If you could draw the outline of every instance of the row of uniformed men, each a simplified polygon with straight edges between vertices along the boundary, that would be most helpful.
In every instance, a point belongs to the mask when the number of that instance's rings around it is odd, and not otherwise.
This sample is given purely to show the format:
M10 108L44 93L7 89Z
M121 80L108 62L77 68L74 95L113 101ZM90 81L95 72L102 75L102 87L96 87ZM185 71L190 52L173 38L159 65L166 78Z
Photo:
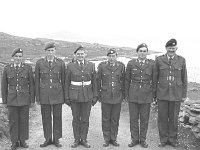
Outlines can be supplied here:
M76 49L74 53L75 59L65 67L65 63L62 60L55 57L56 48L54 43L47 43L45 47L46 57L38 60L35 69L35 83L33 76L32 69L29 65L22 63L23 50L19 48L14 50L12 54L14 62L4 67L1 85L3 103L8 106L11 143L12 141L11 149L14 150L19 146L26 148L29 147L25 141L28 139L29 115L29 104L35 102L35 96L37 101L41 106L41 110L43 127L45 142L40 145L40 147L45 147L53 143L56 147L61 147L59 140L62 136L62 104L65 103L71 107L73 119L72 123L75 142L70 146L75 148L80 144L87 148L91 147L87 140L87 136L89 125L89 120L91 105L95 105L97 101L101 101L102 117L102 126L104 141L103 146L106 147L110 145L119 146L117 138L122 99L129 100L130 125L131 137L131 143L127 146L132 147L138 144L147 149L146 135L149 121L150 105L155 99L158 103L158 125L160 141L159 147L163 147L168 144L173 146L177 146L178 121L178 115L181 101L185 101L187 90L187 74L185 60L184 58L176 54L177 46L177 40L171 39L165 45L167 51L165 55L157 57L155 61L146 58L149 49L145 43L139 45L136 50L139 58L130 60L125 70L124 64L116 60L117 56L117 51L113 48L109 49L107 56L108 60L99 64L97 73L96 73L94 64L85 60L86 54L84 48L81 46ZM52 123L52 115L53 117L53 126Z

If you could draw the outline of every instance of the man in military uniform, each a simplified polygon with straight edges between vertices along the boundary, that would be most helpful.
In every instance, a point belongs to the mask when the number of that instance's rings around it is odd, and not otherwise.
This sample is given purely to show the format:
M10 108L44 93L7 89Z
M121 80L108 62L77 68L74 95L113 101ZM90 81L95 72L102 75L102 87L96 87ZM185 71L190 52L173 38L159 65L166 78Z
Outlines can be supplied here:
M187 77L186 62L184 58L183 57L176 54L177 46L177 41L174 39L172 39L167 42L165 46L167 51L168 52L164 55L157 57L155 65L156 65L155 78L157 84L157 88L156 95L158 103L158 127L159 131L160 141L159 147L163 147L167 144L169 144L174 147L178 146L177 140L178 128L178 119L180 107L181 102L185 100L186 99L187 89Z
M70 62L67 66L65 82L65 103L70 106L71 106L73 119L72 123L75 142L70 146L73 148L75 148L80 144L89 149L90 145L87 141L87 137L89 125L89 119L91 107L91 104L95 104L96 103L97 91L96 74L95 69L95 65L92 63L85 60L86 54L84 48L81 46L74 51L75 60L74 62Z
M45 45L46 58L42 58L37 61L35 69L35 73L36 101L41 104L41 109L43 128L44 132L45 142L39 146L41 147L45 147L51 144L53 144L57 147L62 147L62 146L59 142L59 140L62 136L62 105L64 102L64 91L65 69L65 65L64 61L60 59L55 56L56 49L55 44L54 42L50 42ZM53 128L52 126L52 113L53 114Z
M126 88L126 95L128 99L129 103L130 126L131 138L132 142L127 146L132 147L133 147L139 144L143 147L147 149L148 145L146 142L146 136L148 127L150 110L151 102L152 102L154 97L155 97L155 85L153 81L154 60L147 59L148 49L147 45L145 43L141 43L143 44L138 45L136 51L138 55L138 59L133 59L128 62L126 70L126 80L125 84Z
M105 141L103 145L105 147L109 146L110 143L114 145L115 146L119 146L116 139L117 139L118 130L119 122L121 107L121 103L122 101L125 97L125 68L124 64L118 61L117 60L117 53L115 48L110 48L107 54L108 61L103 62L99 64L97 76L98 76L98 88L99 94L98 98L101 103L102 115L102 127L104 139Z
M32 70L32 67L27 64L22 63L23 54L23 50L20 48L18 48L13 50L12 56L14 60L14 62L6 66L5 67L3 73L1 84L1 89L3 104L5 104L8 108L8 116L9 122L10 136L12 144L11 146L11 150L15 150L16 148L20 146L24 148L28 148L28 144L24 141L27 140L29 136L29 106L30 104L35 102L34 87L34 82Z

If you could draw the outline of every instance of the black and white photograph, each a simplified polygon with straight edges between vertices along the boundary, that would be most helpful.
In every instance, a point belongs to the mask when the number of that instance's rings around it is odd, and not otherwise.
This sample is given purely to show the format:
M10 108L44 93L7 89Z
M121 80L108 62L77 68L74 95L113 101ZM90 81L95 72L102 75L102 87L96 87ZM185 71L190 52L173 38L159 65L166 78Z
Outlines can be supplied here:
M200 66L198 61L200 57L200 25L199 16L200 12L198 0L104 0L0 0L0 126L0 150L70 150L77 149L106 150L128 150L133 149L140 150L144 149L151 150L200 150Z

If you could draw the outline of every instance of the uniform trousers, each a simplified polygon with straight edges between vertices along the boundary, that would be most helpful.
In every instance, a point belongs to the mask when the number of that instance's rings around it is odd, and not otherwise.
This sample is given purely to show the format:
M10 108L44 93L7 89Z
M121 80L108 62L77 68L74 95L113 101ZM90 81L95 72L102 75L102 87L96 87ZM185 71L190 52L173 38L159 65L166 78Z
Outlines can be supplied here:
M71 106L73 119L72 122L74 137L75 140L87 140L87 136L89 127L89 119L91 108L91 102L71 102Z
M177 138L178 130L178 119L180 108L181 101L172 101L162 100L158 100L158 126L159 132L160 142L176 142Z
M55 104L51 105L47 104L42 104L41 107L42 120L43 126L44 136L46 141L52 140L52 131L53 133L53 140L57 140L62 137L62 104ZM52 129L52 115L53 117L53 132Z
M104 140L107 141L113 140L115 141L117 139L118 131L119 122L121 109L121 103L115 104L101 103L102 115L102 128Z
M29 137L29 106L27 105L23 106L8 106L8 112L9 126L11 142L14 143L18 141L24 141L28 139Z
M149 121L150 107L151 106L150 103L146 103L140 104L132 102L129 102L129 109L130 121L130 125L131 139L133 142L137 141L144 142L146 139L146 137L148 126Z

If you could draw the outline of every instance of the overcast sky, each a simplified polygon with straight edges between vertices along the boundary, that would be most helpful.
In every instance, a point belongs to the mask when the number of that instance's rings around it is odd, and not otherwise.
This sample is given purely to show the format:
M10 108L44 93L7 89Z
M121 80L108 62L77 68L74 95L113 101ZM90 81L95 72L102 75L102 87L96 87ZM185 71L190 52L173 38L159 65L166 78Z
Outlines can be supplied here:
M69 41L81 41L119 46L137 47L138 44L145 42L151 50L165 51L164 45L170 38L176 38L178 42L179 52L184 56L188 57L188 52L193 53L194 57L197 56L195 52L200 51L200 17L199 0L0 0L0 31L3 32L18 36L30 37L34 38L39 37L47 37L61 39Z

